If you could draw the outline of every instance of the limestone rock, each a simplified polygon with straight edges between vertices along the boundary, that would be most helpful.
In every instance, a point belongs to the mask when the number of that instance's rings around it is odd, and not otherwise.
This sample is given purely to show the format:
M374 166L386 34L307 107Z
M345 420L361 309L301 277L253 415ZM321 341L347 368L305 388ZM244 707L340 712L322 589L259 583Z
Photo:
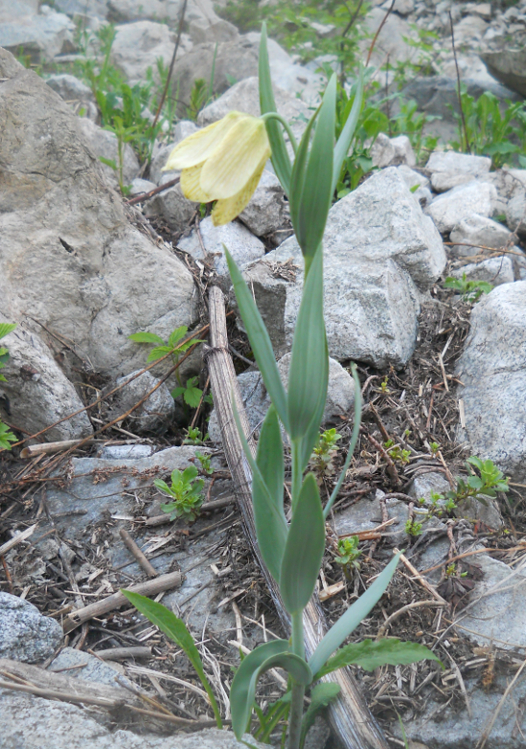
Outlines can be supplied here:
M10 357L2 373L6 378L6 382L0 382L0 394L5 397L0 401L8 410L4 417L30 434L34 434L83 408L83 404L79 396L56 362L51 351L35 333L19 326L2 340L2 345L8 349ZM87 414L83 411L75 416L52 427L45 435L46 441L56 441L81 438L89 436L93 430Z
M495 286L516 281L515 280L513 262L510 256L505 255L489 258L477 263L470 263L452 271L451 276L455 278L462 278L464 274L467 280L482 281L488 282Z
M380 132L371 148L371 156L373 165L381 168L403 164L410 167L416 165L416 157L408 137L403 135L394 138L390 138L383 133Z
M204 254L199 237L194 229L188 237L178 241L179 248L191 254L196 260L208 262L215 271L220 282L227 288L229 284L229 274L223 244L228 249L239 268L243 270L250 263L264 256L265 250L263 243L244 226L238 222L232 222L223 226L214 227L211 217L207 217L200 224L200 231L202 242L207 254Z
M488 49L480 53L481 58L485 64L490 74L509 88L517 92L523 96L526 96L526 77L525 73L526 63L526 51L523 46L510 44L506 39L506 44L498 49Z
M162 383L147 399L143 404L133 411L129 418L130 428L133 433L161 433L165 431L173 420L175 412L174 400L166 384ZM159 383L158 379L149 372L145 372L128 383L128 381L138 372L133 372L125 377L117 379L116 386L126 383L122 389L116 393L112 402L112 419L128 411Z
M5 592L0 592L0 658L4 658L31 663L37 663L50 657L61 644L63 635L62 628L58 622L52 618L41 615L36 606L27 601ZM0 696L0 706L2 701Z
M456 256L471 256L480 252L480 248L476 245L498 249L502 247L508 246L511 233L504 225L484 216L474 213L461 221L452 229L449 241L459 243L450 247L449 251Z
M283 189L277 177L271 172L265 170L253 196L247 206L238 217L255 236L265 236L290 226L290 210Z
M526 442L524 431L526 420L526 402L524 395L526 384L526 280L499 286L477 303L472 312L470 333L457 366L458 377L464 384L459 393L464 403L465 427L460 436L467 442L472 453L484 459L492 459L505 474L511 476L512 480L520 483L526 481Z
M509 228L513 231L515 231L522 237L526 236L526 192L520 192L510 199L506 209L506 221Z
M396 168L392 167L371 176L364 184L334 205L330 212L324 241L325 261L325 314L330 355L339 360L353 359L370 362L379 367L392 363L397 367L408 360L415 346L419 305L419 290L428 289L445 267L445 255L439 235L432 223L424 214ZM301 252L294 238L290 238L259 262L250 266L244 274L254 291L259 308L266 323L277 355L281 356L290 349L301 296Z
M143 364L143 353L127 336L142 330L150 330L165 338L177 327L184 324L191 328L197 318L197 299L191 274L169 248L131 225L121 197L106 185L101 164L81 132L82 121L75 117L62 99L34 73L23 68L6 52L0 50L0 77L7 78L0 87L0 183L0 291L5 319L18 323L28 312L52 331L72 342L87 367L112 377L127 374ZM67 349L60 355L78 367L78 359Z
M463 220L468 219L475 213L487 217L492 216L497 199L497 193L495 187L490 182L482 182L475 180L454 188L438 196L431 202L425 211L432 217L440 233L448 233Z
M47 6L47 11L39 15L30 15L7 22L0 22L0 47L15 54L22 51L31 58L31 62L35 63L51 61L57 54L74 51L74 45L73 41L75 29L73 22L63 13L58 13Z
M158 80L157 59L162 59L165 67L169 66L173 53L177 34L166 25L146 20L142 20L120 26L116 30L116 35L111 52L111 61L126 77L131 85L145 80L147 69L151 68L154 78ZM187 36L183 35L178 51L178 59L182 58L191 48L191 43ZM148 8L151 3L147 3Z

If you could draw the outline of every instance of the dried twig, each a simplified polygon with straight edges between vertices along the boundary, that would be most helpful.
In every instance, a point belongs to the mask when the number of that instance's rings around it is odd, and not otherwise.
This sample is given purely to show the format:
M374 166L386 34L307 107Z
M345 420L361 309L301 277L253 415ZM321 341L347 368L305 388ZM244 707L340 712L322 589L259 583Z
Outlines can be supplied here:
M127 201L127 205L133 205L141 203L146 201L166 190L178 184L180 180L180 176L178 176L157 187L146 193L142 193Z
M144 571L152 578L156 578L158 574L156 570L137 545L130 535L125 529L121 529L119 532L122 539L125 545L135 558Z

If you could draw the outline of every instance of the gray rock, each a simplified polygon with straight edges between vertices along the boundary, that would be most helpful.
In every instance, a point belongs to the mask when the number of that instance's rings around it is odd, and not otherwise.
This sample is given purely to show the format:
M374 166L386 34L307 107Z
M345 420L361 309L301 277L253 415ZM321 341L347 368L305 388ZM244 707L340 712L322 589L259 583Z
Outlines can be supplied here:
M379 133L371 148L371 156L373 165L381 168L403 164L410 167L416 165L416 157L408 137L403 135L394 138L390 138L383 133Z
M381 7L374 7L363 20L363 26L367 34L367 40L360 41L360 49L367 55L369 45L368 38L375 35L382 25L370 62L375 66L383 64L388 55L391 64L396 66L396 62L410 60L414 52L408 41L414 36L414 32L406 20L395 14L391 14L383 24L386 13Z
M25 16L22 21L15 20L11 22L0 23L0 46L9 52L16 54L20 52L30 56L31 62L36 63L50 61L58 54L74 51L74 37L75 27L72 21L64 14L58 13L47 6L47 11L40 15Z
M446 494L451 488L449 482L443 473L436 471L432 471L424 473L418 474L412 481L407 493L411 497L417 502L422 498L426 500L424 507L429 507L432 493Z
M173 186L165 190L157 196L151 202L155 204L152 209L159 213L164 219L169 228L176 234L180 234L187 229L192 218L195 218L198 205L188 200L183 193L179 182ZM161 180L161 184L169 181L174 178L174 172L168 172Z
M131 181L129 196L132 197L136 197L149 192L157 187L157 185L151 181L140 178L136 178ZM142 203L142 210L145 216L149 218L158 216L160 212L159 201L158 197L153 198Z
M173 420L175 413L175 404L167 384L163 383L128 417L129 427L133 433L164 433ZM124 387L113 396L112 405L112 418L116 418L119 414L125 413L150 392L160 381L149 372L145 372L135 379L128 383L129 379L138 373L133 372L125 377L118 378L115 384L119 386L125 383Z
M244 226L238 222L232 222L223 226L214 227L211 216L200 222L200 233L206 253L204 255L200 240L195 230L187 237L178 242L179 248L189 253L196 260L209 263L224 286L228 287L229 275L223 245L227 247L238 267L243 270L249 263L264 256L265 248L262 242L258 239Z
M432 223L423 213L396 168L389 168L374 175L356 190L334 205L330 212L325 235L325 313L330 355L339 360L355 359L383 367L389 362L399 366L410 357L415 345L419 307L418 289L427 290L445 267L445 255L439 235ZM301 269L303 265L301 253L295 239L291 238L259 262L249 267L244 275L253 289L277 355L281 356L290 349L301 296Z
M408 505L398 499L392 498L383 499L384 493L378 490L374 499L363 498L345 510L335 515L334 526L335 532L340 536L352 535L360 532L373 530L383 522L382 505L384 506L390 519L396 520L387 530L387 534L392 542L397 545L407 542L407 537L405 526L409 516Z
M197 318L197 302L192 275L167 246L131 225L127 216L136 215L131 208L125 209L121 197L106 185L101 165L80 130L81 120L73 115L65 102L36 75L17 63L9 53L0 51L0 77L8 78L0 87L0 183L0 294L6 319L17 323L30 309L33 317L57 334L72 342L87 367L115 378L138 368L144 362L143 350L127 337L141 330L151 330L165 338L180 325L192 326ZM60 347L64 361L78 367L78 357Z
M489 182L471 181L465 185L458 186L436 197L427 208L426 212L431 216L440 232L445 233L449 232L462 221L469 218L475 213L488 217L492 215L497 198L496 188Z
M15 3L10 0L0 0L0 23L5 23L11 21L15 21L25 16L37 14L39 9L40 0L19 0Z
M48 617L41 615L36 606L22 599L4 592L0 592L0 658L4 658L31 663L37 663L50 657L61 644L63 635L62 628L57 621Z
M478 263L471 263L451 271L451 276L455 278L462 278L465 273L466 280L485 281L490 283L495 286L515 281L513 262L509 255L495 257L489 258Z
M460 257L465 256L471 256L479 253L481 248L476 246L488 247L496 249L509 246L509 240L511 233L504 225L484 216L474 213L463 220L452 229L449 241L459 243L448 248L453 255Z
M445 708L431 697L423 713L419 717L401 715L405 733L404 740L409 740L409 749L425 749L423 742L430 749L473 749L481 740L491 718L495 715L495 721L485 744L486 749L522 749L523 741L520 730L515 733L514 728L517 723L516 705L522 703L526 697L526 683L520 678L508 694L503 697L510 682L509 674L495 677L490 689L481 689L480 678L464 678L466 692L471 712L470 717L464 705L455 700ZM399 721L391 724L391 732L401 739L402 735ZM523 721L519 718L521 731L525 729Z
M349 416L354 410L354 382L350 374L334 359L329 358L329 377L327 399L321 426L326 426L331 422L337 420L339 416ZM265 417L271 402L259 371L248 371L239 375L237 379L251 430L257 434ZM209 423L209 432L211 440L217 444L221 443L221 435L216 411L213 409ZM285 386L287 385L291 354L285 354L278 363L281 378Z
M526 96L526 77L525 73L526 63L526 50L520 45L516 45L510 44L506 39L506 43L498 49L489 49L481 52L480 56L487 68L490 74L509 88L517 92L523 96Z
M206 19L192 21L189 25L189 33L192 43L195 44L210 42L218 43L231 41L235 40L239 37L239 33L234 25L223 19L217 18L216 22L210 23Z
M55 702L30 695L5 691L1 696L0 703L2 707L3 722L2 745L3 749L246 749L246 744L237 741L231 732L214 729L208 729L186 736L179 734L167 737L148 733L138 735L126 730L116 730L102 727L84 708L61 702ZM246 735L250 743L258 749L266 749L267 745L263 745Z
M79 20L85 23L87 28L92 28L97 29L101 21L106 19L108 12L108 0L90 0L88 5L85 0L54 0L53 4L56 9L72 17L75 21Z
M87 85L74 76L69 74L54 74L45 79L45 82L65 100L68 101L74 100L87 101L95 103L95 99L91 90Z
M109 0L109 20L116 22L128 22L146 19L167 23L172 28L176 27L182 10L184 0L149 0L148 4L137 0ZM190 24L195 21L206 22L211 24L220 20L214 11L212 0L188 0L185 15L185 21Z
M52 661L47 670L52 672L66 670L69 675L80 678L84 681L97 683L115 687L116 685L116 677L119 677L120 681L126 684L130 687L133 687L133 683L129 679L124 676L109 663L88 653L68 647L62 649L55 659Z
M131 85L145 80L147 69L151 68L154 79L158 81L157 59L161 59L166 67L169 66L173 53L177 34L165 24L142 20L116 27L116 35L111 52L111 60L115 67L123 73ZM178 51L178 60L190 50L192 45L187 36L183 34ZM147 2L146 7L150 8L151 4Z
M395 0L394 7L393 5L392 10L402 16L406 16L411 14L414 9L414 0ZM387 11L390 8L391 4L390 2L386 2L381 6L383 10Z
M465 416L465 426L460 435L468 444L473 454L485 459L492 459L513 481L522 482L526 479L526 439L524 433L524 424L526 420L526 401L523 396L526 386L526 281L519 281L498 287L480 301L473 310L471 320L471 330L457 368L457 373L464 385L459 392L459 397L463 400Z
M524 606L526 602L526 576L523 563L513 568L483 553L476 560L476 564L482 571L483 579L478 581L470 596L469 607L465 612L460 612L456 619L455 626L472 641L485 648L494 642L499 648L507 650L524 647L526 643L526 624L523 616Z
M508 226L511 230L517 232L522 237L526 236L526 194L523 192L517 194L509 200L506 210L506 221Z
M290 210L283 189L277 177L271 172L265 170L253 196L247 206L238 217L255 236L264 236L283 229L290 226Z
M526 169L507 169L503 168L492 172L483 179L486 181L491 181L494 185L497 191L499 199L496 210L500 213L505 213L508 201L517 195L524 194L526 187Z
M431 183L433 190L437 193L441 193L446 192L451 189L475 180L477 178L468 173L442 172L436 172L431 175Z
M430 184L430 180L424 175L404 163L398 166L397 170L404 180L410 189L415 187L428 188Z
M115 170L109 165L101 163L102 169L110 183L117 188L119 181L118 177L120 168L118 150L118 139L115 133L102 128L86 117L78 121L78 126L85 140L91 149L97 156L114 162L117 168ZM140 166L136 155L129 143L125 143L123 149L122 179L124 185L129 185L138 174Z
M114 460L131 459L135 460L149 457L154 454L155 450L154 445L140 444L132 444L128 445L104 445L97 454L100 459Z
M432 173L463 174L468 174L474 177L483 177L489 173L491 165L491 159L483 156L476 156L449 151L434 151L431 155L426 165L426 170Z
M0 391L9 405L9 413L4 416L30 434L34 434L83 408L83 404L79 396L56 362L52 352L37 334L19 326L15 330L3 339L1 344L9 350L10 357L2 373L6 378L6 382L0 382ZM89 419L84 411L52 427L46 434L46 440L54 441L83 438L89 436L93 430Z

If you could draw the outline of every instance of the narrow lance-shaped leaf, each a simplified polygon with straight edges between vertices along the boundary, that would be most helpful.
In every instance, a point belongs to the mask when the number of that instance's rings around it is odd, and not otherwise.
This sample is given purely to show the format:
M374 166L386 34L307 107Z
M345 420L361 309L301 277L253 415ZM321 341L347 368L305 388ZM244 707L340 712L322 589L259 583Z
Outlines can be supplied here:
M280 590L285 608L291 615L303 610L312 596L323 556L325 545L325 527L319 491L314 475L310 472L304 480L293 515L283 557L280 582Z
M243 659L234 677L230 692L230 703L232 715L232 727L237 738L241 738L246 731L254 700L255 692L255 682L254 686L254 692L251 692L252 677L269 657L281 653L287 652L289 648L288 640L273 640L257 647Z
M240 439L246 459L252 471L252 495L254 507L258 543L263 558L267 567L274 578L278 583L281 573L281 563L288 533L286 520L284 516L282 504L278 503L270 494L268 487L257 462L253 457L244 432L234 398L232 396L232 405L234 418Z
M273 119L266 123L266 127L272 154L271 159L277 176L286 194L290 195L291 164L281 126ZM263 23L260 42L258 67L259 75L259 87L260 107L261 115L270 112L277 112L272 86L268 54L266 24Z
M287 525L283 507L284 466L283 447L279 423L275 408L270 406L261 429L256 461L264 486L258 476L254 476L253 481L252 493L256 530L258 543L264 562L275 580L279 583L281 566L287 535Z
M362 67L359 74L353 106L336 144L334 151L334 161L332 187L331 194L334 194L343 163L348 153L355 131L359 116L361 111L363 98L363 83L364 75Z
M397 639L384 638L377 641L368 639L358 643L352 643L342 648L335 653L314 677L318 679L340 668L353 664L358 665L366 670L371 671L380 666L388 664L393 665L404 665L427 659L441 663L439 658L429 649L423 645L411 642L403 642Z
M336 76L333 75L326 89L317 120L307 166L305 171L303 192L297 221L294 227L298 241L305 257L305 273L309 273L310 264L322 241L332 198L334 136L335 132Z
M325 327L323 315L323 251L321 245L314 258L312 271L306 279L296 325L294 336L289 374L288 397L288 432L292 440L302 439L309 429L313 429L313 417L318 416L320 423L326 398L328 381L328 359ZM319 421L315 428L319 429Z
M319 112L319 107L309 121L300 141L292 168L289 198L290 212L291 218L297 241L305 256L304 246L306 242L306 238L301 234L300 213L305 185L305 175L308 163L309 147L312 130Z
M312 671L318 673L332 654L343 642L369 613L384 593L394 573L400 557L400 552L392 560L362 596L353 604L349 608L332 627L319 644L309 661Z
M17 324L15 323L0 323L0 338L4 337L14 330L17 326Z
M121 592L139 612L145 616L185 652L198 676L209 698L218 727L222 729L222 723L218 706L210 684L205 674L201 658L192 636L183 621L163 605L137 593L127 590L121 589Z
M261 316L248 287L227 248L223 245L241 316L266 388L282 422L288 433L287 397L276 362L269 335Z

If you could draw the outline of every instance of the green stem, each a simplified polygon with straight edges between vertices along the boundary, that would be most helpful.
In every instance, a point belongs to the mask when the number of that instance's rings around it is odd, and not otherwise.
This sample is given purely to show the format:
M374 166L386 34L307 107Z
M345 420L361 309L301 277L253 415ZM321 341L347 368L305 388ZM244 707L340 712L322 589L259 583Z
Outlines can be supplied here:
M293 681L289 722L289 738L288 749L299 749L300 745L305 687ZM292 625L292 652L305 660L305 654L303 624L303 611L299 611L291 615Z
M298 146L297 147L297 142L288 122L279 113L275 112L269 112L261 116L261 119L265 122L270 119L274 119L280 122L286 131L292 146L295 155L296 155Z
M291 445L291 453L292 473L291 484L292 506L292 512L294 513L301 488L302 471L301 468L301 449L300 440L294 440Z

